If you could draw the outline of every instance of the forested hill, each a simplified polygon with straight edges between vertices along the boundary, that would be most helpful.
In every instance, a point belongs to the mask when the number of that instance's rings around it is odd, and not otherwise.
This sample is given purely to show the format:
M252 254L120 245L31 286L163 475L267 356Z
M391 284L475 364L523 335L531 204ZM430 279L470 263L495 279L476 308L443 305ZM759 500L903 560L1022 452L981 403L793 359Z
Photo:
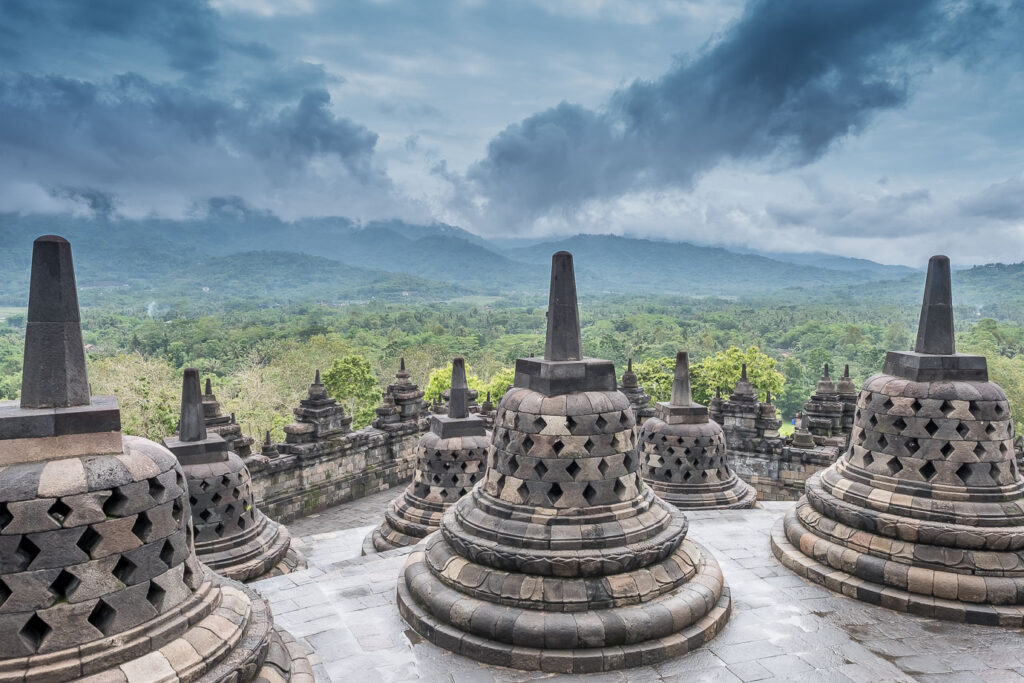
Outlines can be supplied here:
M490 241L453 226L379 222L361 226L341 217L284 222L269 213L230 211L226 209L192 220L140 220L0 214L0 305L24 305L32 240L40 234L55 233L68 237L74 246L83 303L170 302L217 305L236 300L259 300L268 305L304 301L335 303L371 300L442 300L471 295L542 297L547 291L551 252L564 249L575 253L578 284L584 296L651 293L770 300L837 302L866 297L888 302L912 302L921 295L921 274L908 269L830 255L772 254L606 235L581 235L549 241L522 243L508 239ZM1024 291L1024 264L980 267L957 273L958 301L998 317L1020 318L1024 310L1015 293Z

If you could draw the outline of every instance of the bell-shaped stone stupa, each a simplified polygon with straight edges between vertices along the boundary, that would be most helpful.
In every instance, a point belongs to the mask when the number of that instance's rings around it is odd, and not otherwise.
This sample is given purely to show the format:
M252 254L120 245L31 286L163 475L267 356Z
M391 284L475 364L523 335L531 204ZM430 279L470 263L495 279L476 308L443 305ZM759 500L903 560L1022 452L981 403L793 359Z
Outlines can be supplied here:
M639 438L643 478L660 497L682 509L749 508L757 504L756 491L729 469L726 457L726 443L722 427L709 419L707 407L692 401L687 351L677 353L671 401L656 403L656 416L645 422Z
M1004 390L988 380L986 358L955 353L949 259L937 255L930 260L915 352L888 352L882 373L870 377L861 389L848 451L833 464L806 482L805 495L772 532L772 547L783 563L802 576L860 600L929 617L996 625L1024 627L1024 484L1014 459L1013 424Z
M500 400L485 480L444 513L440 530L427 538L424 548L411 553L397 590L400 612L415 631L436 644L480 661L530 670L587 673L651 663L695 650L717 633L729 616L731 602L716 560L686 536L687 518L642 484L635 448L634 419L627 397L617 389L613 363L582 356L572 256L561 251L553 256L545 357L517 359L514 387Z
M391 502L386 510L384 522L369 535L364 546L364 554L416 544L439 527L443 512L469 491L484 475L489 440L482 417L468 412L469 393L466 377L464 358L456 357L453 362L448 415L431 415L430 430L421 437L417 449L417 467L413 480L401 495Z
M290 535L285 527L269 519L256 507L250 473L240 457L228 449L228 444L221 436L207 432L205 423L198 371L192 367L184 371L179 430L176 436L164 439L164 446L178 458L187 479L194 527L196 552L203 563L224 576L243 582L287 573L305 567L305 561L298 552L290 547Z
M255 593L206 569L195 556L186 481L177 460L164 447L142 438L122 435L119 408L115 397L90 397L70 244L61 237L44 236L34 242L21 401L0 402L0 681L193 681L312 680L308 657L291 637L275 631L268 605Z

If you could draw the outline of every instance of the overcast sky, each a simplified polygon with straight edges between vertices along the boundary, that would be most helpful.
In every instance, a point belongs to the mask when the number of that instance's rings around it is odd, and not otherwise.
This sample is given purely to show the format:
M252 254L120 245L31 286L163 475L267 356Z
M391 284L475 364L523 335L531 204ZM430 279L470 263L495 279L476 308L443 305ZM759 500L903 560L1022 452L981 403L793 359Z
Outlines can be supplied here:
M330 215L447 222L486 236L613 233L785 251L822 251L919 266L934 252L948 252L957 264L1024 260L1024 3L1006 1L823 0L452 0L0 0L0 211L183 217L201 215L212 200L230 199L289 218Z

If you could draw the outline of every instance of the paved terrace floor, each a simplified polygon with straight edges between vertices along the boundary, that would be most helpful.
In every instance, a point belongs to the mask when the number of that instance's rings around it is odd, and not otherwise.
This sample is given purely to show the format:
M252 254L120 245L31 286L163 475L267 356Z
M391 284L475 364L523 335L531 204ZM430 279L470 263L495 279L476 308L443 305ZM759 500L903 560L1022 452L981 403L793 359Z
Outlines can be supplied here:
M690 535L716 555L733 593L733 615L725 629L706 648L670 662L598 675L576 676L526 672L484 665L448 652L420 639L400 618L395 601L396 583L408 549L359 558L363 536L381 520L385 504L401 490L393 489L288 525L311 563L309 570L252 584L272 603L276 621L314 649L320 660L318 672L326 680L364 683L415 681L457 683L538 680L565 681L851 681L877 683L883 681L1024 681L1024 631L958 624L916 617L860 603L809 583L787 571L774 558L769 547L768 530L792 503L767 503L765 509L690 513Z

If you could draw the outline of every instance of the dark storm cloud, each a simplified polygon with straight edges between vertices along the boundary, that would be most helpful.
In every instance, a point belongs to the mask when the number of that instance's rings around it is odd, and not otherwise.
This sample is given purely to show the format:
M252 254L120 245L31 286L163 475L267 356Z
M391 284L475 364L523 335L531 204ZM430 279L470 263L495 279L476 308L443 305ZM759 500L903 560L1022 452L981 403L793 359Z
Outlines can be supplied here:
M158 45L165 54L169 66L192 76L205 76L219 60L227 44L219 28L219 15L203 0L5 0L0 6L0 23L8 25L22 51L36 47L33 43L36 38L52 39L54 35L74 36L85 40L106 37L127 41L144 40Z
M88 187L60 187L51 189L51 193L54 197L68 199L85 204L94 215L110 217L117 207L117 200L112 193Z
M31 172L28 177L49 178L52 185L73 185L76 177L92 177L100 181L135 180L157 174L162 161L192 157L195 165L217 159L245 159L272 166L301 167L314 157L327 156L338 159L354 177L368 178L377 135L346 118L336 116L330 109L330 95L324 90L308 90L295 105L273 109L207 96L187 88L154 82L135 74L125 74L97 83L60 77L0 73L0 149L7 164Z
M639 80L615 93L601 112L565 103L508 127L490 141L486 157L468 169L467 178L487 202L487 209L497 223L511 228L546 214L572 211L589 198L611 198L635 190L665 187L691 187L699 175L726 160L766 160L777 166L803 165L822 156L838 138L862 130L877 113L905 104L912 71L927 68L927 61L951 57L984 40L985 32L1000 24L1002 11L976 2L965 7L927 0L852 0L843 2L752 0L738 21L694 58L680 62L656 81Z

